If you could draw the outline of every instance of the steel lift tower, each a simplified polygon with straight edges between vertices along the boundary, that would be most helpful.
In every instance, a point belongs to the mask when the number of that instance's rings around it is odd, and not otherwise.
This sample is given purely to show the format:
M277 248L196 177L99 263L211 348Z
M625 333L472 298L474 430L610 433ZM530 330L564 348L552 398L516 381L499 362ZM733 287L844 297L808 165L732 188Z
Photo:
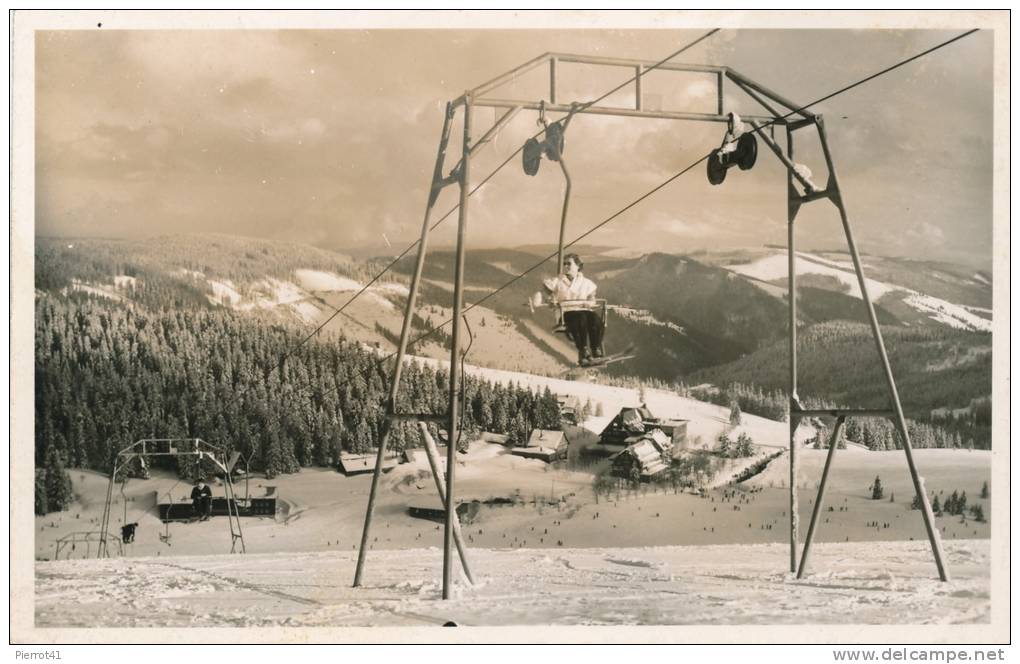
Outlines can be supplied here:
M730 166L751 168L757 145L745 136L760 138L787 169L789 350L790 522L790 571L804 576L840 431L847 418L879 417L891 419L900 435L914 489L922 504L921 513L941 581L949 580L922 476L916 469L902 406L870 295L828 142L823 117L728 67L554 53L545 53L469 91L447 104L409 292L387 402L387 424L380 441L363 530L354 586L361 586L381 470L392 423L399 420L445 423L449 438L446 467L443 598L450 598L453 541L456 524L456 452L461 412L461 352L466 228L468 223L473 158L491 138L521 111L564 114L559 123L558 140L568 120L582 114L716 123L727 126L727 139L708 158L708 176L713 185L722 182ZM839 215L888 390L888 407L879 409L841 408L819 410L803 408L798 397L797 350L797 290L795 268L795 220L802 205L824 200L833 204ZM456 251L448 405L447 413L398 413L395 407L427 251L432 211L442 188L457 183L460 195ZM810 523L799 559L798 457L795 436L799 423L807 417L832 417L835 423ZM560 102L557 93L557 76L563 67L574 65L632 72L633 103L625 107ZM699 74L714 81L717 102L713 113L646 108L643 102L643 77L652 70L680 75ZM818 136L828 174L825 187L816 187L807 171L793 161L795 134L805 130ZM492 96L499 88L540 67L547 71L548 93L545 99L517 99ZM763 107L765 114L737 117L728 109L724 92L729 84ZM459 110L461 118L461 156L455 167L444 177L444 166L453 122ZM478 139L474 139L474 111L480 107L506 110ZM775 128L786 129L785 151L773 136ZM561 225L559 259L561 264L566 207ZM736 124L749 126L741 137Z

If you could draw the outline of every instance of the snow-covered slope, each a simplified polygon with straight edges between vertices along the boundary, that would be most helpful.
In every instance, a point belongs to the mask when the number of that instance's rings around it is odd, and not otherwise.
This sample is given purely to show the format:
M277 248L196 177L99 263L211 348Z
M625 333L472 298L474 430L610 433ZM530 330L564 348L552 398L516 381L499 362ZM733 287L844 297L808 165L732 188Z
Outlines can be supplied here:
M861 295L860 287L852 266L845 267L835 262L820 259L798 252L795 262L796 275L816 274L835 278L846 287L848 294L860 299ZM769 282L787 279L788 273L788 257L784 254L775 254L749 263L726 266L732 271L754 279ZM866 278L866 285L870 296L877 300L896 287Z
M86 560L36 563L35 615L36 627L253 627L438 626L450 620L464 626L557 625L926 624L988 623L990 616L989 541L968 540L945 544L952 582L939 583L927 541L817 544L813 549L809 576L799 581L788 570L788 548L782 544L610 549L472 549L469 553L475 586L458 577L452 600L441 601L442 555L440 549L376 550L368 555L363 587L351 587L357 553L344 552ZM726 640L740 640L740 632L731 632ZM245 638L260 639L259 632L247 632Z
M364 285L357 281L331 272L306 269L294 270L295 281L286 280L269 277L241 285L229 279L214 279L194 270L180 269L177 274L207 283L212 292L208 297L210 302L242 311L263 310L289 312L305 323L314 323L334 312L333 308L321 300L319 294L348 292L352 294L362 289ZM380 283L368 289L364 294L373 305L390 312L396 308L386 295L406 295L408 289L399 283Z
M119 302L124 301L124 296L116 292L115 288L105 285L90 284L77 280L72 280L71 285L63 289L62 293L66 294L70 291L81 292Z
M974 307L966 307L898 285L867 278L865 283L869 295L874 303L881 303L884 298L901 298L905 304L936 322L959 329L990 332L992 328L992 320L973 314ZM860 286L852 264L844 261L835 261L799 251L795 260L796 275L817 275L834 279L844 288L846 293L856 298L862 298ZM788 275L788 259L786 254L774 254L746 263L734 264L726 266L731 271L761 282L772 283L785 280Z

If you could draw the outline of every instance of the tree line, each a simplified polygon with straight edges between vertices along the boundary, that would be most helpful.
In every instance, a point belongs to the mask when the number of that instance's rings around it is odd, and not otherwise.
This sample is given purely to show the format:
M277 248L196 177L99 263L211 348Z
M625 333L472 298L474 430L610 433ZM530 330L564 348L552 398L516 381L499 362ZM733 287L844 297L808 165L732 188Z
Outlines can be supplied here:
M742 413L748 413L779 421L789 421L788 398L785 392L777 389L769 391L757 386L731 383L724 389L702 385L689 387L681 383L676 389L682 395L723 406L730 406L732 415L734 406ZM968 428L950 426L944 419L937 422L925 422L906 418L907 432L913 448L981 449L990 446L990 440L966 435L974 432ZM836 442L842 448L847 440L863 445L875 451L902 449L902 438L897 428L891 420L880 418L848 418ZM820 448L828 448L829 424L813 417L819 432L815 441ZM842 407L837 403L810 398L802 400L804 407L821 409Z
M991 337L989 333L920 326L910 328L883 326L882 331L903 408L909 417L960 434L964 447L968 438L974 440L974 448L991 448ZM833 402L865 408L879 408L888 404L888 388L867 326L845 321L830 321L809 326L798 337L799 394L805 402L812 394ZM753 382L766 394L784 391L789 379L788 350L783 341L766 346L734 362L701 370L689 377L690 381L706 382L721 386ZM760 407L770 409L763 401ZM741 401L741 408L750 412Z
M155 310L107 302L85 294L41 294L36 300L35 377L35 466L50 474L36 486L46 485L44 509L59 509L67 503L54 473L57 465L109 472L115 452L144 437L200 438L251 460L251 469L272 476L310 466L333 466L342 452L364 453L376 448L384 428L391 362L381 363L379 354L342 338L314 338L283 362L281 358L303 338L301 329L217 308L166 308ZM464 381L463 445L480 429L508 435L517 443L526 440L533 428L559 429L559 404L548 388L542 393L467 376ZM448 371L412 361L405 366L395 409L405 413L443 413L447 410ZM412 421L394 423L388 447L396 453L419 444L419 435ZM184 460L170 459L165 465L181 472L202 472Z

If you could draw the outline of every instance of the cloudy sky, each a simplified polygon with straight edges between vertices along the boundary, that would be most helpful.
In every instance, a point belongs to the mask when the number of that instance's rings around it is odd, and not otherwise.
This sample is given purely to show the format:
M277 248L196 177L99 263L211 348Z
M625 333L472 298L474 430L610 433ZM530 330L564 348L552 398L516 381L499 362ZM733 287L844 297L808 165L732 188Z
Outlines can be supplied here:
M418 235L446 100L546 51L659 60L705 31L635 30L115 31L87 30L36 32L36 232L41 235L126 237L205 231L305 242L325 247L403 246ZM969 37L815 108L823 114L859 245L867 253L956 260L990 268L992 232L992 35L986 31ZM777 161L761 145L758 164L752 172L731 171L724 185L711 187L701 165L589 238L592 243L681 252L704 248L786 244L785 177ZM875 30L723 30L678 58L688 63L726 64L799 103L812 101L956 34L952 32ZM580 116L570 125L566 153L575 184L568 235L572 238L719 145L723 128L717 124ZM563 182L559 171L546 162L537 177L526 177L516 159L472 199L469 238L472 247L555 242ZM706 110L714 103L714 87L702 76L655 73L645 81L646 99L671 109ZM628 70L563 65L559 73L559 101L586 101L630 77ZM799 241L812 249L843 246L835 209L823 202L804 208L798 220ZM536 113L522 112L472 164L475 183L536 131ZM548 93L540 71L498 91L498 96L540 99ZM806 131L798 133L798 156L824 181L824 164ZM738 113L760 110L730 85L726 99ZM475 111L476 138L495 120L493 109ZM456 187L450 187L437 204L443 213L456 203ZM438 244L452 241L455 215L443 225ZM629 88L604 102L625 104L633 93Z

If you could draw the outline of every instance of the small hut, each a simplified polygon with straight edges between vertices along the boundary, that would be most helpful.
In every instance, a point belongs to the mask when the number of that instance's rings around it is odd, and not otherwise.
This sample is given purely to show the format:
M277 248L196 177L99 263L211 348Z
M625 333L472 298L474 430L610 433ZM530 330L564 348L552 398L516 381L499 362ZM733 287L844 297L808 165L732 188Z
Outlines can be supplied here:
M377 453L363 454L347 453L345 452L340 454L338 465L338 470L342 473L347 476L355 475L374 471L376 466ZM383 472L390 470L396 466L399 462L397 456L389 455L384 459L382 468Z
M561 419L570 424L576 425L578 423L579 415L583 407L583 405L578 397L574 395L557 395L557 400Z
M667 463L663 460L661 452L651 439L646 438L628 447L613 458L612 475L628 479L634 476L634 469L642 481L647 481L668 469Z
M511 448L511 454L527 458L536 458L548 462L566 458L568 450L568 442L563 431L558 431L539 429L534 429L531 434L525 446Z

